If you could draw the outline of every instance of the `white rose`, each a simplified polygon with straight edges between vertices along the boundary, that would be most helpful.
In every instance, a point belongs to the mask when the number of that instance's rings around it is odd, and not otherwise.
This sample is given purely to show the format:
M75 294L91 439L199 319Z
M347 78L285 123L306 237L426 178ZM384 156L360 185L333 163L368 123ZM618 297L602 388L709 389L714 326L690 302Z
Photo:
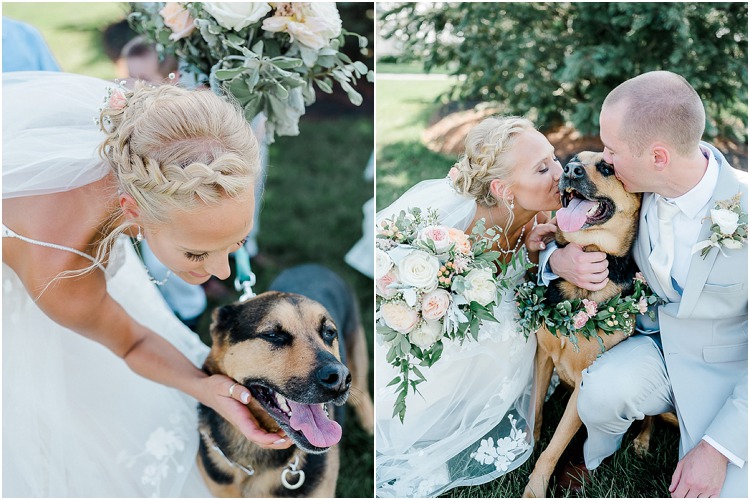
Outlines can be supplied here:
M451 303L451 297L450 293L442 289L437 289L424 295L422 299L422 316L427 320L438 320L443 317Z
M453 243L447 227L441 226L428 226L421 230L419 234L418 239L425 242L432 241L438 254L442 253L448 250Z
M409 341L414 344L423 349L428 349L442 337L442 323L435 321L429 321L425 320L415 329L408 334Z
M376 257L375 276L375 280L379 280L387 274L393 266L393 262L389 256L385 251L376 248L375 253Z
M414 329L419 318L418 313L409 307L403 302L389 302L381 306L380 313L387 326L398 332L407 333Z
M739 214L726 209L711 209L711 218L713 222L719 226L720 230L723 235L732 235L738 227Z
M340 36L342 23L335 2L306 2L302 3L281 3L277 4L275 15L265 20L262 25L262 29L273 32L286 32L295 40L306 46L316 50L320 49L327 45L331 39Z
M427 292L431 291L437 288L438 280L438 273L440 266L439 260L434 256L420 250L414 250L402 259L398 265L399 276L402 283L414 287L419 288Z
M203 7L219 24L225 28L237 31L257 22L273 9L268 3L262 2L203 2Z
M467 301L475 301L484 307L495 300L497 295L497 290L495 281L490 270L486 269L474 269L466 276L465 280L470 287L463 294Z

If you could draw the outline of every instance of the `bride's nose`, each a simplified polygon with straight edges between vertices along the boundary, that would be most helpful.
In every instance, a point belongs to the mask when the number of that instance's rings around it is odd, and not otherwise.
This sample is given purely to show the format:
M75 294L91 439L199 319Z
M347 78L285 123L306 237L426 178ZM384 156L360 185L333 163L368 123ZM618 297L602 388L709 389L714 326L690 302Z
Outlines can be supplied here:
M563 170L561 165L557 162L553 168L553 179L555 182L559 181L559 180L562 175Z
M212 258L209 258L204 267L206 272L222 280L229 278L231 273L231 270L229 262L228 254L224 254L218 255Z

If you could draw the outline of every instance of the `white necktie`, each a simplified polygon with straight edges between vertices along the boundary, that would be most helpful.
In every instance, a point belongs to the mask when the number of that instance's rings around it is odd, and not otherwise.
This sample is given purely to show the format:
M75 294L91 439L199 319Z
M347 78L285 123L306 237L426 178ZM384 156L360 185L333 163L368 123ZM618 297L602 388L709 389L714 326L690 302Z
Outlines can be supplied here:
M660 197L657 202L657 209L659 240L656 242L648 259L656 277L670 302L679 302L681 297L679 293L674 289L672 282L671 272L674 261L674 235L673 220L680 210L675 204L668 201L664 198Z

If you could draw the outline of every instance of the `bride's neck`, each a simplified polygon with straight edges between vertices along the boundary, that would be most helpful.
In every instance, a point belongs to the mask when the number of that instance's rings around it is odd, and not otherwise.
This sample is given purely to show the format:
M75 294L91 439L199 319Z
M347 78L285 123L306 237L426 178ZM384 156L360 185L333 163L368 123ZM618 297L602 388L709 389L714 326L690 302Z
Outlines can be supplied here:
M477 214L475 222L481 218L485 218L485 227L490 228L495 227L501 229L503 233L511 237L518 234L521 230L533 217L536 213L515 207L512 213L513 215L511 220L511 209L503 204L498 204L491 207L482 205L478 205Z

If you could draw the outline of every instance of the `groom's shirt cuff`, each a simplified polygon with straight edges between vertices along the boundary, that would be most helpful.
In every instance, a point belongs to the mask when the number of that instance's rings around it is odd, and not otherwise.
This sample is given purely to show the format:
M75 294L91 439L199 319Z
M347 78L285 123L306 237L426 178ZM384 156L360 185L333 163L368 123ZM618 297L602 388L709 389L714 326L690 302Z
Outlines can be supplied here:
M733 464L740 468L744 466L745 461L734 454L719 444L708 435L704 435L702 439L706 442L713 447L723 455Z
M549 264L549 260L552 254L557 248L555 241L549 243L544 250L540 251L539 260L538 285L548 286L553 281L559 278L551 269Z

